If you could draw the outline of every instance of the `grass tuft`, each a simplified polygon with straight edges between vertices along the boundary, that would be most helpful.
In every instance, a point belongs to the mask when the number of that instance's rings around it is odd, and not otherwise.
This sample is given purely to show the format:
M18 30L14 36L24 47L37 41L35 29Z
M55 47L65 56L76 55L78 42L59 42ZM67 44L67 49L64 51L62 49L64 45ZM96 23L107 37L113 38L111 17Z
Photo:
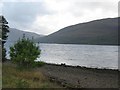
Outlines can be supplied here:
M49 79L45 76L39 71L39 72L33 69L27 70L28 69L22 70L20 70L13 65L7 64L3 64L3 77L2 79L3 83L2 81L3 88L60 88L61 86L55 83L50 82Z

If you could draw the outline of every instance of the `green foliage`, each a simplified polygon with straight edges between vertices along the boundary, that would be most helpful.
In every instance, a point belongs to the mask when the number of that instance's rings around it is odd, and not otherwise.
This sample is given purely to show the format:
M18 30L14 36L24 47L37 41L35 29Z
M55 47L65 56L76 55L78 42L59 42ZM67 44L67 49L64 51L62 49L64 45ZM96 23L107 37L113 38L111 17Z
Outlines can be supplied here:
M25 38L25 36L24 34L22 39L17 41L18 42L13 45L15 46L10 47L10 54L11 60L15 63L20 67L28 67L26 68L30 67L29 68L33 66L35 61L39 56L41 52L41 50L39 50L39 46L38 46L30 40Z
M18 79L20 80L17 80L16 85L17 88L29 88L29 84L26 80L22 79Z
M5 59L6 53L6 49L5 51L4 45L8 36L7 33L9 32L8 28L9 30L9 26L7 25L8 23L4 17L2 16L0 16L0 33L2 30L2 36L1 34L2 40L2 61L5 61L6 57Z
M39 88L37 89L42 88L62 88L61 85L58 84L53 82L50 82L48 77L47 77L43 74L41 70L39 70L39 71L35 69L25 70L25 69L21 71L20 70L16 68L16 64L14 67L14 64L7 63L3 63L2 68L4 72L2 74L2 86L3 90L6 88L12 88L10 89L15 88L17 89L18 87L18 90L23 90L21 89L25 90L29 90L31 88Z
M41 61L36 61L34 64L35 67L41 67L41 66L45 65L45 62Z
M4 46L2 46L2 61L3 63L6 59L6 48L5 50Z

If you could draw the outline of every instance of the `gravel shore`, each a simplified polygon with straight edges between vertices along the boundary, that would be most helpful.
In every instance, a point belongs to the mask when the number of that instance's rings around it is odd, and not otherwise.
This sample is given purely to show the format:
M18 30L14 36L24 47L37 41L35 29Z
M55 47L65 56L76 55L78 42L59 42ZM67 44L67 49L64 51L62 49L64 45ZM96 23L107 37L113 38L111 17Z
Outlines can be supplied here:
M70 66L62 65L48 64L43 65L45 66L35 69L38 71L43 72L43 74L49 77L51 81L54 81L63 85L64 86L68 86L80 88L118 88L119 84L118 86L118 72L119 72L118 70L114 70L100 69L87 68L83 67L78 67Z

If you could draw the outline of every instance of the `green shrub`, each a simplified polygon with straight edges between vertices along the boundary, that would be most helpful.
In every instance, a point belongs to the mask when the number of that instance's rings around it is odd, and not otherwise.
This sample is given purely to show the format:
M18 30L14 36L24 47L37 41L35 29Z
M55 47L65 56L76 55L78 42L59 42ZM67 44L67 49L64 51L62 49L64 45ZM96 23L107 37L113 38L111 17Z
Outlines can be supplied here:
M41 67L41 66L45 65L45 62L41 61L36 61L35 64L36 67Z
M29 88L29 86L28 82L23 79L19 79L16 83L16 87L19 88Z
M18 65L18 66L23 68L24 67L28 67L26 68L30 67L29 68L33 66L35 61L39 56L41 52L41 50L39 50L39 46L37 46L34 42L30 40L25 38L25 35L23 35L23 37L20 41L20 39L16 42L18 43L16 43L11 47L10 48L10 56L12 61Z
M44 66L45 64L45 62L41 61L35 61L32 66L33 68L38 67Z

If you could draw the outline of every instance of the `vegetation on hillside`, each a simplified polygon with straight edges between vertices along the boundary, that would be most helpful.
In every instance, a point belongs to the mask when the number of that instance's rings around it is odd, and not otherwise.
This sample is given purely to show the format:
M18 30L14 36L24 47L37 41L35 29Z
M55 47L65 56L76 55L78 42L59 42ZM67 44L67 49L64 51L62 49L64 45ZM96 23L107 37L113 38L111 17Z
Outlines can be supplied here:
M43 37L40 38L36 40L37 42L44 43L51 43L68 44L81 44L98 45L118 45L118 19L120 18L112 18L108 19L105 19L97 20L85 23L82 23L66 27L62 29L47 36Z

